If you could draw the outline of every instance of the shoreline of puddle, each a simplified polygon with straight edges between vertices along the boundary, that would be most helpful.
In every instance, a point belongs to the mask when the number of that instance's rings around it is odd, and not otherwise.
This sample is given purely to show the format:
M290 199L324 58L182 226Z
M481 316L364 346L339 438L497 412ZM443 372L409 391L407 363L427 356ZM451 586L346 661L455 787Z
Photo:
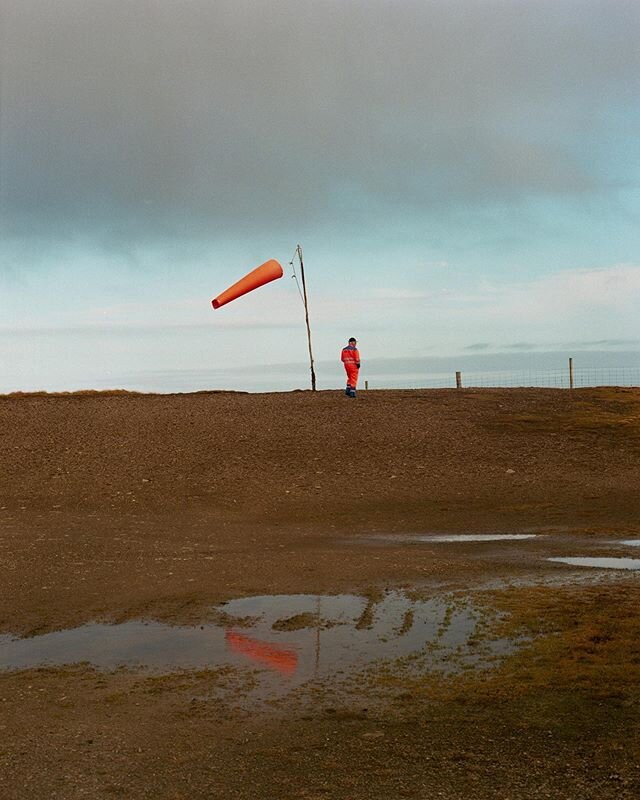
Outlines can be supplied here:
M379 543L389 543L414 545L445 544L471 544L525 542L555 539L552 533L529 533L455 534L378 534L369 540ZM547 556L542 559L547 562L564 563L571 566L609 569L640 570L640 559L611 556L573 556ZM640 547L640 539L599 539L589 538L581 541L586 547L603 549ZM564 539L564 545L569 543Z
M95 622L74 628L23 638L0 634L0 674L37 668L83 665L106 671L128 668L158 674L231 668L248 671L256 685L247 695L259 700L274 699L300 687L338 677L349 678L370 667L400 661L424 672L452 674L470 666L484 668L515 649L519 642L509 638L481 639L489 615L468 600L445 595L418 600L401 591L391 590L374 597L355 595L280 595L239 598L214 607L219 621L193 626L180 626L137 620L114 624Z
M445 590L424 600L402 590L388 590L369 596L354 594L323 594L265 595L233 599L212 607L213 622L190 626L135 620L119 623L92 622L76 627L23 638L9 634L0 634L0 673L40 668L81 665L109 671L125 668L163 674L224 668L244 669L257 683L248 695L258 700L273 699L315 681L354 676L367 667L405 660L426 673L452 674L468 667L485 668L516 649L520 642L512 638L483 639L480 635L490 612L472 603L473 589L463 590ZM622 577L640 568L640 559L586 556L532 556L532 563L551 562L579 568L562 576L560 570L547 575L499 577L474 589L506 589L524 584L589 583ZM376 536L374 540L422 544L475 544L506 541L517 543L550 538L550 534L524 533L516 534L425 534ZM589 545L599 544L631 548L640 546L640 539L613 540L589 540Z

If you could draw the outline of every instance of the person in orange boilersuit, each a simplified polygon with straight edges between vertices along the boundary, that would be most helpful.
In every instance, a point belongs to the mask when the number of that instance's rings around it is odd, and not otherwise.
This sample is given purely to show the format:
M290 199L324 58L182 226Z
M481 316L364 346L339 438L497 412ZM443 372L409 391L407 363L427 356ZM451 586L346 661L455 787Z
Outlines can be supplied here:
M357 348L357 340L353 337L348 340L348 345L342 349L341 358L343 364L347 375L347 383L345 391L345 395L349 397L355 398L358 379L359 371L361 365L359 352Z

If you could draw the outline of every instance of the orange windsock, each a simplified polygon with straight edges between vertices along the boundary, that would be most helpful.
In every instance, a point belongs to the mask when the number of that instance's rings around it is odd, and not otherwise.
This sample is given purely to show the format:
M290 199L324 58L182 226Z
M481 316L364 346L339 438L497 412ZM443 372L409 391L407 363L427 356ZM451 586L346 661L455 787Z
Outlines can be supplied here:
M253 270L211 301L215 310L249 292L283 276L283 269L277 260L271 259Z

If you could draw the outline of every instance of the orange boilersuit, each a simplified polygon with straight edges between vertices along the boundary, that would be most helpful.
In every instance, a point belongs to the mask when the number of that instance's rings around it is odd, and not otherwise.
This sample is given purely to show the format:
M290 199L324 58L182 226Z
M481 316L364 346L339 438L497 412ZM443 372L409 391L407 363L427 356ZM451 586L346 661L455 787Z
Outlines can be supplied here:
M360 357L358 349L351 345L349 345L342 349L341 357L347 376L347 385L355 389L357 386L358 377L360 365Z

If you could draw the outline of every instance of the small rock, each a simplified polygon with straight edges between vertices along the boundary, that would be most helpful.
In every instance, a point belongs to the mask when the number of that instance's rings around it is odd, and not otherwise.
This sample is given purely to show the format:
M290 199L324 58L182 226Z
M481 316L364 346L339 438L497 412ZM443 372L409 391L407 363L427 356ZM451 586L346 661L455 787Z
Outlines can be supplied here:
M506 474L512 475L510 474L515 474L515 470L510 468L506 470Z

